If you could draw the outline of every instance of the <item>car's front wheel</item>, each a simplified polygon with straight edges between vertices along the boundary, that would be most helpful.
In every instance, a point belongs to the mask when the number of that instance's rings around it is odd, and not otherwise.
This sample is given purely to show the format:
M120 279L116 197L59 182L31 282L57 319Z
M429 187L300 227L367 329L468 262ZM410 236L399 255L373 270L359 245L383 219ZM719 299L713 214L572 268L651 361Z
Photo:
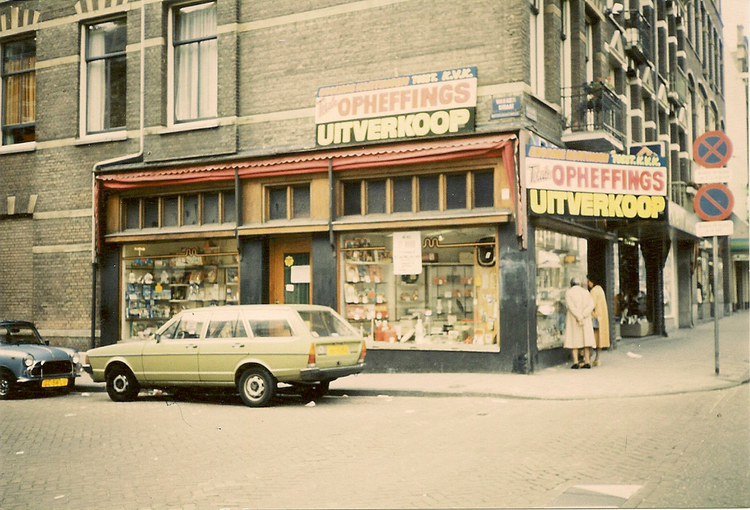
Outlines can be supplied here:
M135 400L140 390L140 386L137 380L130 370L123 366L116 366L107 373L106 380L106 387L108 395L113 401L120 402L126 402Z
M260 367L255 367L247 369L243 372L240 378L238 387L240 395L244 403L250 407L263 407L268 405L274 396L276 385L275 379L268 371Z
M3 371L0 375L0 400L4 400L9 399L13 395L15 383L13 376Z

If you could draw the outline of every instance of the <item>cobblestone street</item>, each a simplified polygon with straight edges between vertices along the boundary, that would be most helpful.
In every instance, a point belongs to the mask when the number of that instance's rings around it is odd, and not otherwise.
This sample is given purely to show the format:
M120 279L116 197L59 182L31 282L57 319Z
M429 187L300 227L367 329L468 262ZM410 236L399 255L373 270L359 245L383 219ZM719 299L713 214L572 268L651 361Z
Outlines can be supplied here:
M80 392L61 397L26 398L0 403L2 510L73 509L407 508L534 507L583 506L658 507L750 506L748 384L725 390L653 397L568 401L468 397L328 396L313 407L294 397L282 398L270 409L248 409L238 398L175 400L146 395L131 404L115 404L103 392Z

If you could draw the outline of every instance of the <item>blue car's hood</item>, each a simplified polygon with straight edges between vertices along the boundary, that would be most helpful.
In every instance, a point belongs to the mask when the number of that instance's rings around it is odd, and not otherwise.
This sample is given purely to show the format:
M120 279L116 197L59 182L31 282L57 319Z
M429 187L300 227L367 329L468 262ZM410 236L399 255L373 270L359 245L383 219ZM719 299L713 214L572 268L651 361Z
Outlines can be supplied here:
M69 360L72 354L66 349L55 347L36 344L20 344L18 345L6 345L0 346L0 354L24 358L27 354L31 354L35 360Z

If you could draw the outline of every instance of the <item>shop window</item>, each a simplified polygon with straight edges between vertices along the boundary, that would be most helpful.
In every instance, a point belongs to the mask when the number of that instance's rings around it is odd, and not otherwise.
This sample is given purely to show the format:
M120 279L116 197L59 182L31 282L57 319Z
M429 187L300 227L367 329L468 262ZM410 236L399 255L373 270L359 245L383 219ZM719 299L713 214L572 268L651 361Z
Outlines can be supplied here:
M85 48L82 83L85 83L85 97L83 118L85 122L84 132L88 134L101 132L125 127L126 117L126 60L127 22L126 18L122 18L86 26L84 30Z
M537 275L536 281L537 309L537 345L540 350L562 347L565 336L565 328L567 308L565 304L565 293L570 286L570 278L577 277L583 279L587 274L587 243L585 239L557 232L537 229L535 233L535 240Z
M393 213L404 212L412 212L412 177L407 178L401 178L393 179Z
M35 87L36 41L32 38L9 42L2 45L2 55L0 71L0 75L2 82L2 102L1 113L2 141L1 145L10 145L35 141L36 85Z
M300 185L273 187L267 189L268 212L267 216L269 220L274 220L310 217L310 191L309 184Z
M203 196L203 224L214 224L219 223L219 193L208 193Z
M127 229L136 229L140 228L140 200L136 199L129 199L124 202L125 218L125 225Z
M494 173L491 171L482 171L473 173L473 207L477 208L488 207L494 207Z
M442 349L497 350L499 346L499 296L498 273L495 254L495 232L493 228L469 228L470 229L431 230L405 233L393 232L364 232L342 236L340 292L346 318L369 339L373 346L397 349ZM411 247L408 264L415 274L403 274L404 250L406 244Z
M397 213L410 212L414 210L412 201L415 194L414 188L416 184L418 211L434 211L468 209L480 207L494 207L494 170L489 169L460 173L421 175L415 178L408 177L372 180L346 181L342 183L343 202L342 215L361 215L363 210L368 214ZM387 200L389 192L391 200Z
M377 181L367 181L367 213L369 214L386 213L386 180L379 180Z
M285 187L283 188L271 188L268 193L269 199L269 220L283 219L287 219L287 191Z
M362 194L361 189L362 185L361 181L356 181L352 182L345 182L343 186L343 215L358 215L362 214Z
M164 208L163 227L169 227L178 226L179 222L179 201L178 197L169 197L164 199Z
M159 228L159 200L155 198L150 198L143 201L144 207L144 228Z
M217 82L218 84L217 37L217 10L215 2L175 7L173 11L172 46L173 59L172 66L174 105L173 118L176 123L217 117Z
M234 191L222 193L223 213L223 217L221 221L224 223L233 223L237 221L236 217L235 196Z
M440 191L439 186L439 176L423 176L418 178L419 186L419 211L439 210Z
M127 199L123 201L123 222L125 229L153 228L185 226L195 226L205 224L213 224L231 222L235 222L234 191L226 191L164 197L152 197L140 199Z
M183 197L183 204L182 225L197 225L199 220L198 197L197 195L189 195Z
M239 303L239 274L238 257L233 240L202 240L182 243L143 243L122 247L122 286L123 290L121 316L121 335L124 340L139 338L153 338L157 330L182 310L218 305L233 305ZM192 320L170 323L162 333L162 338L195 338L202 333L203 325L208 317L197 311ZM238 317L232 314L215 318L216 322L210 323L206 335L212 338L224 338L228 336L247 336L243 323Z
M293 218L310 217L310 190L309 185L299 185L291 187L293 208Z
M467 186L466 182L467 176L466 174L450 174L446 176L446 209L465 209L467 206L466 195Z

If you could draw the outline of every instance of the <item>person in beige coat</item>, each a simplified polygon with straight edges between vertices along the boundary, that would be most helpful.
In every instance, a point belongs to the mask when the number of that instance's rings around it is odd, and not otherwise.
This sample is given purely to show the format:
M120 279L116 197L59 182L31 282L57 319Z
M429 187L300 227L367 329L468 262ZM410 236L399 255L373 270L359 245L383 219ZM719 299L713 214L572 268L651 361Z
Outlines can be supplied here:
M594 328L595 339L596 343L595 353L595 357L592 363L595 366L600 366L601 362L600 357L601 349L610 347L609 316L605 293L602 287L595 282L590 276L587 276L587 283L591 296L594 302L594 309L592 313L592 318L597 319L598 327Z
M565 301L567 308L564 347L572 351L573 362L572 369L583 368L587 369L591 368L590 359L590 351L595 345L594 333L591 316L594 306L590 293L582 285L581 278L575 277L570 280L570 287L565 294ZM579 364L579 350L583 350L584 358L584 364Z

